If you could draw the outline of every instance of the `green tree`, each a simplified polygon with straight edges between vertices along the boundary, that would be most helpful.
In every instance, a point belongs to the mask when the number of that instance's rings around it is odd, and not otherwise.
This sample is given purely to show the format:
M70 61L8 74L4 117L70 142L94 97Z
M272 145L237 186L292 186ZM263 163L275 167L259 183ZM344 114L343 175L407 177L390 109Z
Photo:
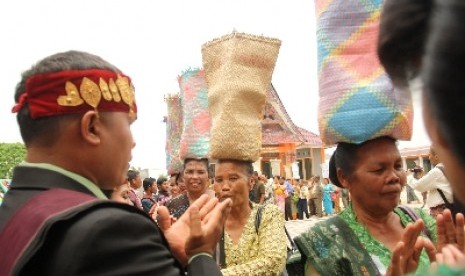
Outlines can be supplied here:
M20 143L0 143L0 178L11 178L12 174L13 168L25 159L26 154L26 150L24 144Z

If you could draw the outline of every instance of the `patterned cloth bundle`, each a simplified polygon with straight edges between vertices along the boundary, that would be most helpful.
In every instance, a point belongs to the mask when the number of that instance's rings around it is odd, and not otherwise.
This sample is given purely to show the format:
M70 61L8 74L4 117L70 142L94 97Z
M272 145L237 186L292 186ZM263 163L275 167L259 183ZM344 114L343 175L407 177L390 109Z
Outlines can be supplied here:
M210 150L211 159L232 159L248 161L255 161L259 158L262 137L261 124L265 102L266 92L270 85L281 42L277 39L240 33L233 33L207 43L202 46L203 65L205 70L209 93L208 98L209 109L212 120Z
M182 160L189 158L208 158L210 139L210 116L208 108L208 101L207 96L208 92L205 77L205 72L200 69L188 69L178 77L179 86L181 91L181 98L183 118L183 128L180 143L179 155Z
M316 0L319 86L319 125L321 138L328 145L343 142L359 143L382 136L390 136L396 139L409 140L412 134L413 112L412 99L409 91L402 91L394 89L392 84L378 60L376 50L380 12L383 0Z
M166 158L167 170L169 174L176 173L182 171L183 163L179 156L181 133L182 135L182 111L181 102L180 98L178 94L164 96L167 104L167 110L168 114L166 120Z

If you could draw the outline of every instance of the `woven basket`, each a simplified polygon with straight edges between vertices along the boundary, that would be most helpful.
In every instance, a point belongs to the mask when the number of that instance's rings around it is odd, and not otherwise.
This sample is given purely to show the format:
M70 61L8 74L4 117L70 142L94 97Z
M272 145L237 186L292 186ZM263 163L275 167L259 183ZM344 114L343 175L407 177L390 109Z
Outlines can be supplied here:
M174 94L165 96L165 101L167 105L167 110L168 114L166 118L166 144L165 148L166 152L166 160L167 170L169 174L180 172L182 169L183 165L182 161L179 156L180 142L182 130L182 111L181 102L180 98L178 94Z
M233 33L207 43L202 46L203 65L205 70L209 93L208 98L209 109L212 122L210 146L210 155L212 159L229 159L255 161L259 158L262 134L261 129L261 123L267 90L270 85L281 42L276 39L240 33Z
M319 90L320 96L318 117L321 138L328 146L340 142L359 143L382 136L389 136L401 140L409 140L412 134L413 108L411 96L408 91L395 90L391 82L379 62L376 51L378 34L379 19L382 1L338 0L316 0L318 55Z

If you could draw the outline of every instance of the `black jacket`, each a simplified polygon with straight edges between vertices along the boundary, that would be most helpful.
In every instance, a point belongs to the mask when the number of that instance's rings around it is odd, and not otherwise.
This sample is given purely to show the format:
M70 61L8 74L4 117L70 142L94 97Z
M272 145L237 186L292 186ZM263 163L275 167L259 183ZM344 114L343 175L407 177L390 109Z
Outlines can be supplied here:
M36 253L19 263L20 270L19 275L167 275L184 275L184 271L176 259L172 256L165 238L155 223L145 214L136 208L116 203L108 203L103 208L85 209L68 219L56 222L46 233L45 237L41 238L42 242L36 249ZM3 231L5 225L8 220L21 206L39 192L54 188L61 188L93 195L89 190L72 179L59 173L45 169L26 167L16 167L11 184L0 209L0 231ZM213 258L206 256L199 256L190 263L187 269L189 275L222 275ZM33 212L29 216L35 216Z

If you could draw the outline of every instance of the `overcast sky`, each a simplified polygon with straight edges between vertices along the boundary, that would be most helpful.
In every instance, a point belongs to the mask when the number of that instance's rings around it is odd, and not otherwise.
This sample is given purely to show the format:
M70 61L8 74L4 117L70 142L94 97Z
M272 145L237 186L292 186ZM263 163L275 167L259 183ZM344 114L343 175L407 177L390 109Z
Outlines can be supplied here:
M15 86L22 72L44 57L54 53L73 49L97 54L115 65L132 78L136 88L136 97L139 112L138 119L132 128L137 145L133 152L131 165L144 168L165 169L165 126L162 121L166 111L166 105L163 99L164 94L179 92L179 87L176 78L184 70L190 67L202 67L201 45L214 38L230 33L233 29L242 32L279 38L282 42L272 81L294 123L318 134L317 113L318 94L317 89L315 23L313 1L242 0L230 1L212 0L182 1L174 0L164 1L142 0L84 0L76 1L54 0L17 0L0 2L1 49L0 54L0 122L2 127L0 142L21 142L15 118L11 111ZM420 112L416 112L413 142L401 142L401 147L429 145L429 140L424 133Z

